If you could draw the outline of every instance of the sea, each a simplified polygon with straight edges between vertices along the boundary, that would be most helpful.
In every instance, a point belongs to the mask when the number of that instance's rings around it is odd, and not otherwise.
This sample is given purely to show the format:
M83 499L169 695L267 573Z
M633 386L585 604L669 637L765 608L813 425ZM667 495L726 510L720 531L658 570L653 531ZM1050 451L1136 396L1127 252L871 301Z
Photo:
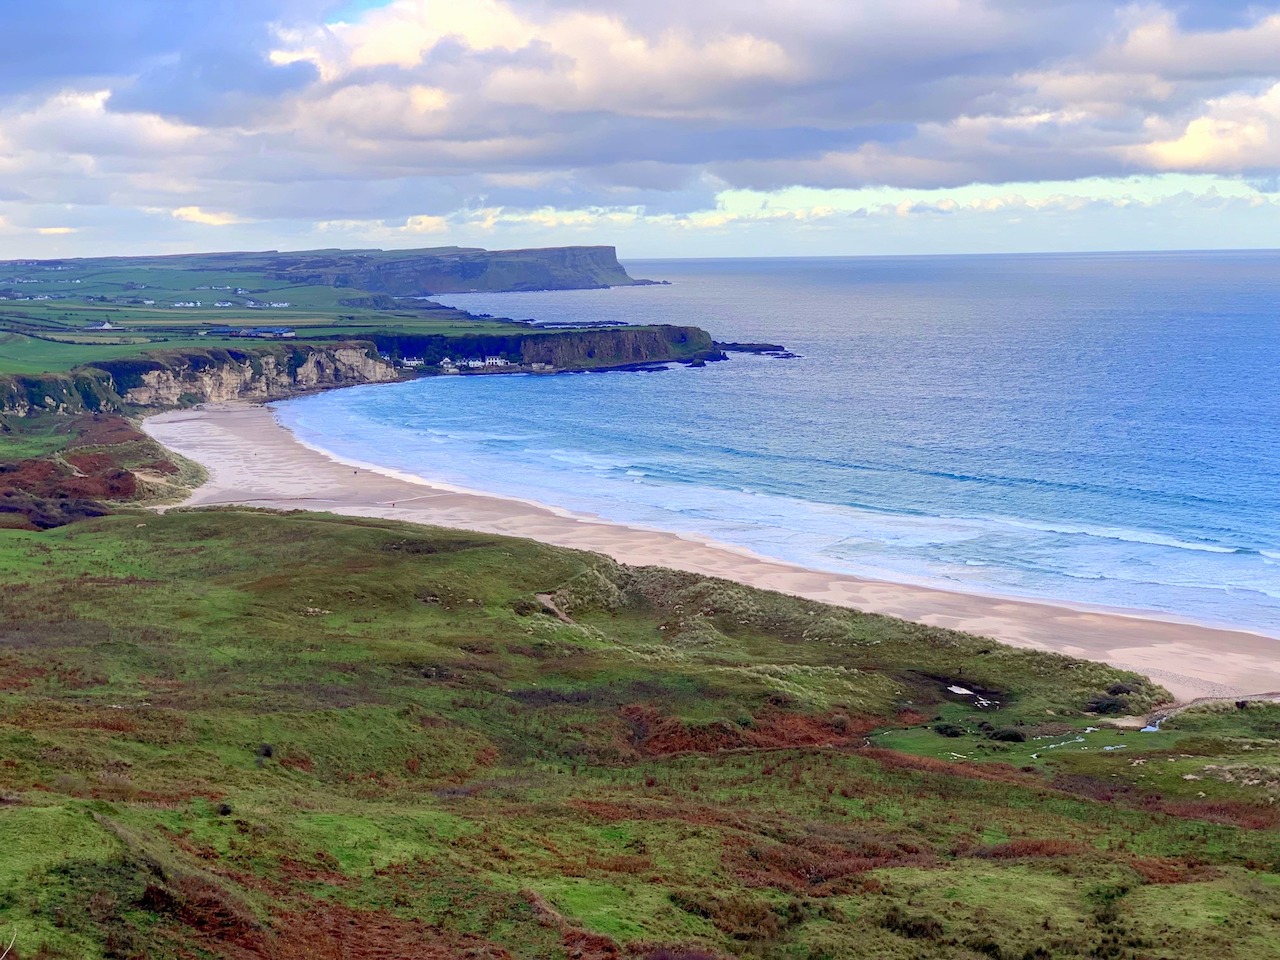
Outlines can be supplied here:
M670 284L583 291L451 295L437 299L469 311L543 322L687 323L708 329L718 341L774 341L800 356L789 360L743 353L699 369L675 365L662 372L444 377L330 392L280 403L275 416L308 444L347 459L629 524L708 538L802 566L972 593L1120 609L1280 636L1280 252L666 260L628 261L629 273Z

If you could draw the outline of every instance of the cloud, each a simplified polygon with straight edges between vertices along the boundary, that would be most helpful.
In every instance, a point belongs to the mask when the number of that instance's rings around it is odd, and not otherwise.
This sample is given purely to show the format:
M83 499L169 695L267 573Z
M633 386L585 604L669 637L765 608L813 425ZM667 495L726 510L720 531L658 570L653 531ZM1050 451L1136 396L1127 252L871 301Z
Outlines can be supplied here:
M1141 2L1125 5L1097 0L900 0L893 4L785 0L615 0L607 5L581 0L397 0L376 6L309 0L221 0L217 3L51 0L8 12L9 54L0 69L0 203L64 211L43 223L94 224L99 209L134 224L162 216L173 230L225 226L228 236L298 235L322 225L402 239L518 223L551 231L651 222L676 232L764 224L828 223L872 208L822 214L729 215L717 199L731 190L959 190L970 184L1000 184L1198 172L1274 185L1280 164L1280 3ZM965 213L933 204L930 217Z
M243 123L284 95L301 90L319 77L315 65L303 61L277 64L251 49L211 47L188 52L160 62L122 84L111 95L108 106L115 111L153 113L190 122L221 125Z
M1257 173L1280 170L1280 82L1256 96L1239 94L1210 100L1204 106L1204 114L1192 120L1176 135L1137 147L1133 152L1137 160L1163 170ZM1153 130L1163 131L1168 125L1152 124Z
M247 222L233 214L221 212L207 211L197 206L187 206L172 210L171 213L174 218L185 222L213 226L227 226Z

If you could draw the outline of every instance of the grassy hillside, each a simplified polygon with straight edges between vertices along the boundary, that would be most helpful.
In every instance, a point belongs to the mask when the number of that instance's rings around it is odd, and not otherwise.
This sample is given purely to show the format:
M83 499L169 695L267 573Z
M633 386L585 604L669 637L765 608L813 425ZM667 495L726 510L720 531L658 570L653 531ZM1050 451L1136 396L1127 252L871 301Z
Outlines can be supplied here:
M234 253L152 257L0 262L0 373L37 373L66 370L95 359L137 354L160 344L172 348L195 343L200 331L219 326L284 326L296 329L300 337L351 338L378 332L438 336L512 333L525 328L508 320L473 317L465 312L414 298L436 292L478 289L495 290L587 287L632 283L608 247L572 247L543 250L493 251L453 248L400 251L314 251L299 253ZM86 329L106 322L114 329L102 331Z
M1255 958L1280 957L1279 710L1263 706L1184 712L1153 735L1109 727L1109 715L1147 710L1165 695L1146 680L1114 669L657 569L625 569L599 557L490 536L313 515L231 510L107 516L40 533L0 529L0 884L0 932L29 957L496 957Z
M575 369L718 355L709 335L695 328L683 328L674 350L666 327L628 327L624 340L596 348L612 334L604 331L536 331L527 322L473 315L422 298L433 290L573 288L632 283L610 247L570 247L541 250L489 251L448 248L413 251L313 251L293 254L237 253L181 256L0 262L0 378L63 373L109 361L166 351L262 344L264 340L226 336L243 328L280 327L293 331L289 342L323 344L344 340L376 341L389 357L478 358L495 353ZM521 345L531 335L538 338L536 351L525 351ZM576 333L594 342L569 342Z
M0 528L46 529L81 519L106 515L118 504L172 502L183 499L189 489L204 480L203 468L173 455L120 416L95 414L72 416L46 414L28 417L6 417L0 413Z

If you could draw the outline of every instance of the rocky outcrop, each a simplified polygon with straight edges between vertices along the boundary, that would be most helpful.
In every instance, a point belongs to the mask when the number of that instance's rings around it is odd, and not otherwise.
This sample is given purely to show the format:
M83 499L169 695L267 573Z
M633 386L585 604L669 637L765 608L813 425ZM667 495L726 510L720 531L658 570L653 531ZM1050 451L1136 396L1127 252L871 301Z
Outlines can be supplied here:
M379 357L371 344L342 342L329 345L272 345L243 350L215 348L167 352L97 362L64 374L0 377L0 414L23 416L44 412L68 413L114 411L132 407L164 407L239 399L273 399L324 387L391 381L399 377L392 365Z

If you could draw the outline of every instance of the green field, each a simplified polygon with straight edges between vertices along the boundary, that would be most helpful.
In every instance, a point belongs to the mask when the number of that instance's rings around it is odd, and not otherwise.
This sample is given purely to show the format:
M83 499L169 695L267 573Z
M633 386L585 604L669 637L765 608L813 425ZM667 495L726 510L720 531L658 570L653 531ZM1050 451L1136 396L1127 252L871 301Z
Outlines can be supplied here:
M296 329L300 340L358 338L375 333L442 334L511 333L525 328L501 319L476 319L462 311L372 295L357 289L280 279L271 274L279 265L263 255L210 255L175 258L142 258L52 261L24 266L0 265L0 374L26 374L64 371L93 360L132 355L154 349L226 343L199 336L200 331L219 326L244 327L282 326ZM289 303L288 307L251 309L249 303ZM116 329L103 332L86 331L87 327L106 322ZM367 305L344 305L342 301L377 301ZM175 306L199 300L200 308ZM75 344L56 342L69 339L83 341ZM220 300L233 306L215 307Z
M39 533L0 529L0 897L0 926L22 957L373 957L1194 958L1280 958L1280 707L1225 707L1182 713L1154 735L1114 727L1088 707L1142 713L1166 695L1147 681L1111 668L658 569L624 569L602 558L522 541L389 523L235 509L153 515L127 512ZM1000 705L983 711L947 687L960 682Z
M17 333L0 333L0 372L21 374L54 372L61 371L98 360L135 355L183 342L212 346L208 338L177 338L173 340L147 339L125 344L102 342L71 343L32 337ZM220 344L231 341L216 341Z

